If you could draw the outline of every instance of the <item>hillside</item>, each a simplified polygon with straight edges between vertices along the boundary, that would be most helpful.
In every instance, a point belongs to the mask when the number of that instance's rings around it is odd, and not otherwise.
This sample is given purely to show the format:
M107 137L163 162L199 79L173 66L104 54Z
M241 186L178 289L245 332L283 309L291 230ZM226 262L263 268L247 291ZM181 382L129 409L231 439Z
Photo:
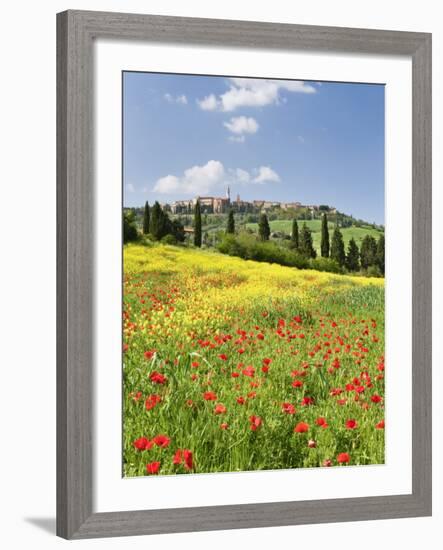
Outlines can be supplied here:
M362 239L367 235L371 235L376 239L383 233L379 230L373 229L370 225L362 227L358 227L340 228L343 235L343 238L346 246L351 238L354 238L358 246L360 247ZM317 251L320 252L321 230L321 220L306 220L308 221L298 220L299 230L300 230L304 222L312 232L314 246ZM275 220L270 222L271 231L276 232L283 232L290 235L292 230L292 220ZM258 230L258 224L254 223L250 223L245 226L255 232ZM334 228L334 223L329 223L328 225L331 239Z

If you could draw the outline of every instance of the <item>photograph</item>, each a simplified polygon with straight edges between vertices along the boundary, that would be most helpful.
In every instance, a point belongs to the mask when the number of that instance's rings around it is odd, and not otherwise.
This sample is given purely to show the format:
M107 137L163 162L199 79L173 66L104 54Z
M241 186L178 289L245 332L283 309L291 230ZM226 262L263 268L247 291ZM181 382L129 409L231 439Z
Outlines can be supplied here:
M195 473L237 472L301 468L384 464L384 267L384 85L131 72L123 72L123 471L125 477Z

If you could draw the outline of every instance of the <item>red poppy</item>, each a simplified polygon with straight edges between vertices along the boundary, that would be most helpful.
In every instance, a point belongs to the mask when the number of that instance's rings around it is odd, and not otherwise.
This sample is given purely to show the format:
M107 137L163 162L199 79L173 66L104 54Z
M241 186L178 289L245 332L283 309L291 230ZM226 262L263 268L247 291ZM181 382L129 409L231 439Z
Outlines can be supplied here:
M357 428L357 423L355 419L350 419L346 421L345 425L347 429L353 429Z
M316 424L319 426L324 427L322 428L327 428L328 426L326 419L323 417L318 417L316 420Z
M260 332L257 336L258 339L260 340L264 340L264 335L261 333Z
M157 474L160 468L160 462L156 461L158 462L153 462L146 465L146 468L148 475Z
M382 397L376 394L375 394L371 396L371 401L374 403L380 403L382 401Z
M226 354L219 354L218 356L221 360L226 361L228 358Z
M148 440L146 437L140 437L133 442L134 447L139 451L148 450L153 446L153 441Z
M173 459L173 463L174 465L178 465L182 463L182 450L178 448L174 455Z
M227 423L222 423L220 426L221 429L223 430L227 430L229 426Z
M217 399L217 397L215 393L211 391L207 391L209 392L205 392L203 395L204 400L209 401L213 401Z
M375 425L375 428L378 429L384 429L385 427L385 422L383 418L382 420Z
M292 382L292 386L295 388L301 387L303 386L303 382L300 380L297 379Z
M220 403L215 406L214 411L215 414L222 414L226 413L227 409L226 408L223 404Z
M159 435L153 438L153 442L158 446L162 448L165 448L169 446L171 440L170 439L170 438L165 435Z
M199 367L200 363L196 361L193 361L191 364L192 367L195 368Z
M193 467L193 452L187 449L178 449L175 453L173 459L173 464L175 465L179 465L183 463L186 469L191 470Z
M148 411L155 407L157 404L161 402L161 398L159 395L153 394L149 396L148 396L145 402L145 407Z
M241 396L239 396L236 400L238 404L243 405L245 402L245 398Z
M272 361L270 358L264 358L263 361L263 365L265 366L269 366Z
M262 424L262 420L260 417L253 415L249 418L251 425L250 423L250 428L252 431L256 431L261 425Z
M282 404L282 410L284 413L291 414L295 414L296 412L295 406L290 403L286 402Z
M304 433L308 431L309 430L309 426L308 424L304 422L300 422L295 426L294 431L296 433Z
M306 396L302 398L301 403L302 406L308 406L313 404L314 403L314 399Z
M133 400L137 402L138 401L139 401L142 396L142 392L140 391L138 391L134 394L132 391L129 395L130 398L131 396Z
M184 449L183 452L183 456L185 468L189 469L189 470L193 468L193 455L192 451L188 450L189 449Z
M338 454L337 458L337 462L341 464L342 463L349 463L350 461L350 455L347 453L346 452Z
M236 378L240 376L238 372L232 372L231 375L231 377Z
M322 464L324 467L328 467L332 466L332 461L329 459L325 459Z
M156 354L156 350L152 350L144 352L144 357L149 360L150 359Z
M317 445L315 440L310 439L307 444L309 448L316 448Z
M242 370L242 374L249 377L253 377L255 373L255 369L251 366L247 366L246 368Z
M164 384L167 380L167 378L163 375L157 371L153 371L149 377L152 382L159 384Z

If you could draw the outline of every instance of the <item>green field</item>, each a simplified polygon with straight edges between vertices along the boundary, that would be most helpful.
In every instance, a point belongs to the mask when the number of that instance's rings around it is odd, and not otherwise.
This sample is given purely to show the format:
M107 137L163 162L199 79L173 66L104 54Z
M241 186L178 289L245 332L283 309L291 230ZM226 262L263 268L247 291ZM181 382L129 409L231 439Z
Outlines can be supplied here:
M147 246L127 245L124 249L123 375L124 385L124 476L160 475L378 464L384 464L384 280L303 270L235 258L207 250L151 244Z
M382 233L381 231L374 229L370 226L366 226L362 227L358 227L340 228L343 236L346 247L351 238L354 238L359 248L365 235L371 235L377 240ZM320 250L321 232L321 220L298 220L299 230L300 231L304 222L312 232L314 248L318 251ZM284 232L290 236L292 229L292 220L275 220L270 222L271 231L276 232ZM258 228L258 224L254 223L247 223L246 227L256 232ZM328 223L330 237L331 239L334 228L334 223Z

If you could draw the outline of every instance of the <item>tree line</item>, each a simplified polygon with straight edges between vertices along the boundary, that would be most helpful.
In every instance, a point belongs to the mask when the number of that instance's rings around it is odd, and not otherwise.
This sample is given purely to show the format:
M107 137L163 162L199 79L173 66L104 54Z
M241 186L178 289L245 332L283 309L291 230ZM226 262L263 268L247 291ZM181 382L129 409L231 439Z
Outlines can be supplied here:
M372 267L379 268L381 275L385 274L385 241L384 234L380 235L378 242L372 235L367 235L362 239L360 250L354 238L350 239L346 250L342 233L339 227L335 226L331 239L329 233L327 213L322 214L320 254L322 258L329 258L334 261L341 267L345 267L348 271L356 272L362 269L366 270ZM300 231L298 221L294 217L292 225L290 248L298 252L305 257L314 259L318 256L313 244L312 232L304 222ZM266 214L262 213L259 220L258 229L259 238L263 241L269 240L271 231Z
M378 242L372 235L367 235L363 238L360 249L354 238L350 239L346 250L342 233L340 229L336 224L330 239L327 214L323 212L322 216L320 254L322 258L332 260L341 268L345 268L351 272L370 269L377 270L384 276L385 270L385 243L384 234L380 235ZM171 220L160 204L156 201L151 209L147 201L144 208L143 225L143 235L149 235L152 240L166 242L172 244L176 242L184 242L185 238L184 226L177 220ZM313 245L313 239L311 231L304 221L300 230L296 217L292 223L292 230L290 239L289 248L306 259L315 260L318 254ZM197 199L194 208L193 230L194 228L193 242L196 247L202 247L202 216L200 204ZM129 212L124 214L124 242L138 238L133 213ZM260 213L258 225L258 236L260 241L264 242L269 241L271 233L268 217L265 213ZM228 213L226 232L228 236L235 235L235 222L234 213L232 209Z
M167 212L163 210L157 200L151 208L148 202L145 203L143 218L143 225L142 230L144 235L150 236L153 241L161 241L173 244L177 242L184 242L185 238L184 226L177 220L171 220ZM137 240L138 236L135 220L133 212L125 212L123 219L123 240L126 242Z

